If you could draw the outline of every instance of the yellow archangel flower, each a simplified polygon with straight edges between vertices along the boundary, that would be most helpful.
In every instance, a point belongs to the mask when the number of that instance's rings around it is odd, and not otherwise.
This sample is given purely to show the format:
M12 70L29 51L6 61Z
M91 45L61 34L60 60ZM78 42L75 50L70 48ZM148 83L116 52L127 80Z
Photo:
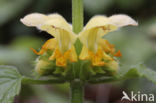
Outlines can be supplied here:
M82 31L80 32L79 37L79 38L83 45L83 47L79 57L82 60L90 60L93 66L108 66L116 69L118 68L118 64L113 57L116 56L116 57L120 57L121 55L120 51L116 52L114 46L111 44L106 40L102 38L105 35L110 32L118 29L121 27L129 25L137 26L138 25L136 21L133 20L133 19L126 15L114 15L110 17L102 16L99 15L92 18L91 19L86 25ZM115 67L112 67L113 66Z
M33 49L33 50L36 54L40 55L44 54L47 50L49 50L53 51L52 55L49 58L49 60L56 60L56 64L57 66L61 66L63 67L67 65L67 61L74 62L78 61L77 60L77 57L75 49L73 45L76 39L76 35L72 32L72 28L70 24L68 24L64 18L58 14L42 15L44 14L37 13L33 13L26 16L22 19L21 18L21 22L27 26L33 27L37 27L39 29L47 32L51 35L55 37L54 38L47 40L45 44L44 44L39 52Z
M77 56L74 45L73 45L77 38L78 37L83 45L83 47L79 57L80 60L90 60L93 66L107 66L118 69L118 63L115 61L114 56L118 57L122 56L121 55L120 51L116 52L114 47L115 46L111 44L106 40L102 38L105 35L109 32L116 30L121 27L129 25L137 26L138 24L133 19L126 15L114 15L110 17L100 16L96 16L91 19L84 28L79 34L77 37L72 31L72 26L66 22L66 21L63 17L58 14L45 15L37 13L33 13L26 16L22 19L21 18L21 22L27 26L33 27L33 26L38 28L39 29L47 32L55 38L50 39L44 44L39 52L33 49L33 50L36 54L40 55L44 54L47 50L52 50L53 52L51 56L50 55L49 60L56 60L56 65L59 66L65 67L67 65L67 61L74 62L78 61L77 60Z

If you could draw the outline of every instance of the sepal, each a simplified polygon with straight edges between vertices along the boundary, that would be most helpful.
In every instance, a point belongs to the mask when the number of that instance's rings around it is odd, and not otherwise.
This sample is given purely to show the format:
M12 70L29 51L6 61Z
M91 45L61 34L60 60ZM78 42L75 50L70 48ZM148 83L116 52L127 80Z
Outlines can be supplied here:
M96 78L111 77L115 77L113 76L117 75L117 73L118 69L111 65L110 67L110 65L102 66L92 66L90 61L86 60L85 61L81 61L80 63L81 67L80 74L80 79L84 81L87 81L92 80Z

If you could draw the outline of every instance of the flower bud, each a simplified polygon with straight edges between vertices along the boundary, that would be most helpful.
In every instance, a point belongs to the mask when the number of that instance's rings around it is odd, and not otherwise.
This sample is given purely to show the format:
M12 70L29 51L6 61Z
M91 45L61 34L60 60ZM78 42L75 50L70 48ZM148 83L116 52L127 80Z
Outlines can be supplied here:
M35 69L36 72L40 75L47 75L51 73L53 67L52 63L48 62L49 61L41 60L37 59L37 63Z
M119 65L117 61L111 61L107 63L106 66L115 71L118 71L119 67Z

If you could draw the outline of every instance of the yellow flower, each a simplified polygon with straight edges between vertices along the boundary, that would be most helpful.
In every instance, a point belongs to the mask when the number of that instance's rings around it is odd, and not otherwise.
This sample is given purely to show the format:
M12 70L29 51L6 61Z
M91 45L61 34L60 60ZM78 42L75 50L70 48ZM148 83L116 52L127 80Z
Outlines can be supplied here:
M79 37L79 38L83 45L83 47L79 57L82 60L90 60L93 66L106 66L115 64L113 68L118 68L117 63L114 58L114 56L118 57L122 56L121 55L120 51L116 52L114 47L115 46L111 44L106 40L102 38L105 35L110 32L118 29L121 27L129 25L137 26L138 25L136 21L133 20L133 19L126 15L114 15L110 17L102 16L96 16L94 17L87 23L82 32L80 32Z
M22 19L21 18L21 22L27 26L33 27L37 27L39 29L47 32L51 35L55 37L54 38L47 40L47 41L42 47L40 51L38 53L37 51L33 49L33 50L36 54L40 55L44 54L47 50L49 50L53 51L52 55L49 58L49 60L56 60L56 65L59 66L65 67L67 65L67 61L74 62L78 61L77 60L77 57L75 49L73 45L77 37L76 36L72 31L72 28L70 24L68 24L64 18L58 14L42 15L44 14L37 13L33 13L26 16Z
M108 66L113 68L113 69L118 67L118 64L114 57L120 57L121 55L120 51L116 52L114 45L111 44L106 40L102 38L105 35L110 32L118 29L121 27L129 25L133 25L134 26L138 25L136 21L133 20L133 19L126 15L114 15L110 17L100 16L96 16L91 19L84 28L79 34L78 37L83 45L83 47L79 57L80 60L87 60L91 61L92 65L95 66ZM32 48L33 51L38 55L43 55L47 50L51 50L53 55L49 56L49 60L55 60L57 66L65 67L66 66L68 61L71 62L76 62L77 60L77 55L75 49L74 44L77 38L76 33L75 35L72 31L72 26L66 22L66 20L61 16L59 14L55 14L45 15L37 13L33 13L26 16L22 19L21 18L21 22L27 26L33 27L37 27L39 29L47 32L51 35L55 37L54 38L47 40L45 44L44 44L39 52L38 52Z

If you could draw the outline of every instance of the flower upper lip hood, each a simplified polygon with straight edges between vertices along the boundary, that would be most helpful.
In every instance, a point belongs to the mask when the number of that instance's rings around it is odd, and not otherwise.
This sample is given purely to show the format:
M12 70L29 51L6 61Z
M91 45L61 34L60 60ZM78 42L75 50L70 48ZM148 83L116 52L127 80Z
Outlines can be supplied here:
M130 17L126 15L121 14L119 15L114 15L110 17L103 16L101 15L95 16L92 18L90 20L86 25L82 31L81 31L79 35L79 39L80 39L82 43L90 49L96 49L97 43L99 40L100 39L109 32L116 30L121 27L129 25L136 26L139 24ZM94 48L90 48L90 46L94 46ZM93 39L95 40L92 40Z
M106 40L102 38L105 35L109 32L116 30L121 27L129 25L136 26L139 24L130 17L126 15L120 14L122 15L114 15L110 17L102 16L103 15L95 16L92 18L90 20L86 25L82 31L81 32L80 31L79 38L83 45L83 47L79 57L82 60L89 60L91 61L93 66L98 66L111 65L113 61L113 65L115 60L113 57L116 56L118 57L121 56L121 55L120 51L119 51L115 53L115 50L114 45L111 44ZM115 65L117 65L116 63Z
M62 52L68 51L66 50L72 47L70 46L75 42L76 38L76 35L72 32L72 28L71 28L70 24L68 24L64 18L58 14L52 14L46 15L38 13L33 13L31 14L30 14L26 16L22 19L21 18L21 22L27 26L33 26L38 28L39 29L47 32L51 35L55 37L58 42L59 48L61 51Z
M54 36L54 39L50 39L43 45L41 50L38 53L37 51L33 49L33 50L36 54L40 55L47 51L48 49L53 50L54 50L54 52L50 58L49 56L49 60L53 60L56 59L56 65L61 66L66 66L67 59L68 60L72 61L72 62L77 60L77 57L74 46L73 45L77 37L72 31L72 28L70 24L68 24L64 18L58 14L54 14L46 15L38 13L33 13L26 16L22 19L21 18L21 22L27 26L34 27L36 27L41 30L48 32L50 35Z

